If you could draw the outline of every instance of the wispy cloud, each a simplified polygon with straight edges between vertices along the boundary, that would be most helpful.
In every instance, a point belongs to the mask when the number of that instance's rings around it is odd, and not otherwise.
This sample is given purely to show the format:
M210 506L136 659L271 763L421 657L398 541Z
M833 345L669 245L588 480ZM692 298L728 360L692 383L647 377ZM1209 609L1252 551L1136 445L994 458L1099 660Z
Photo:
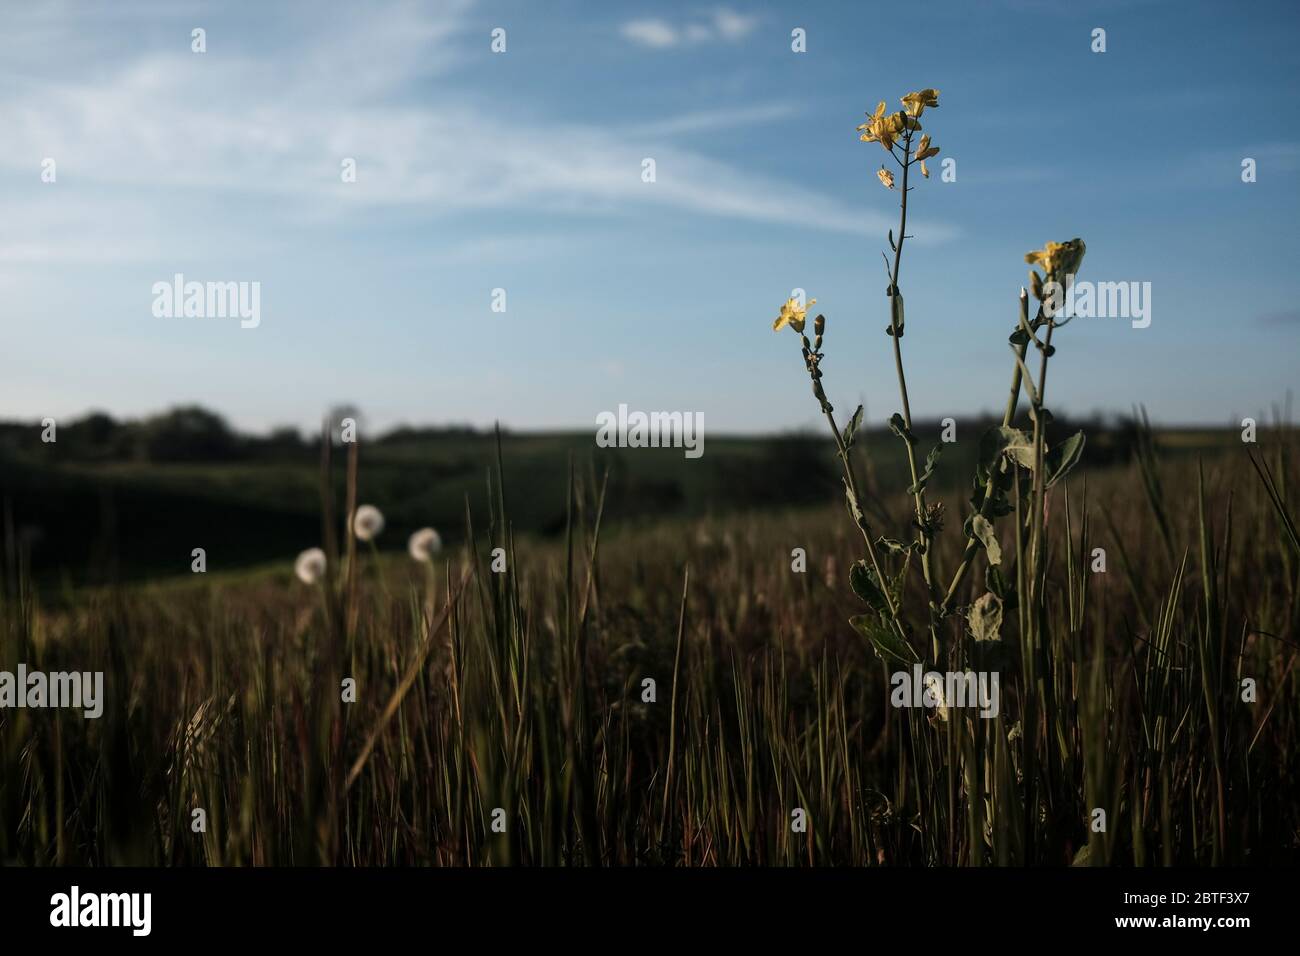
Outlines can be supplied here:
M429 9L399 1L379 15L368 5L364 17L337 20L331 30L304 38L291 36L273 52L232 49L228 34L212 33L206 55L188 53L188 31L177 31L179 51L142 50L133 58L110 56L84 67L33 63L22 87L0 92L0 124L10 145L0 156L0 169L35 184L41 157L57 159L60 182L49 193L77 184L77 207L52 218L41 202L15 204L0 231L0 246L24 260L83 259L94 250L79 238L115 222L111 256L126 257L134 245L142 257L180 242L187 251L231 220L223 208L232 200L254 200L267 220L294 223L391 209L433 217L480 209L603 214L657 207L702 215L864 234L884 232L889 216L842 203L810 187L746 171L673 141L673 135L701 128L769 121L790 114L787 104L765 104L674 116L635 130L538 118L522 123L480 96L411 93L429 73L455 74L457 44L445 41L464 29L464 3ZM734 40L751 30L753 18L718 9L705 24L713 36ZM162 213L178 193L196 205L210 229L199 231ZM343 184L339 165L345 157L356 158L357 182ZM656 182L642 182L642 160L656 159ZM952 233L932 224L929 239ZM139 212L123 214L123 204L133 201Z
M653 48L670 48L678 45L681 40L678 30L671 24L661 19L653 18L629 21L620 26L620 32L626 39L643 46Z
M759 25L758 15L743 14L724 7L715 9L706 17L673 22L659 17L633 19L622 24L620 28L621 35L634 44L653 49L666 49L715 41L737 42L750 35Z
M791 118L799 114L799 110L795 104L787 102L776 102L753 106L695 111L656 121L638 124L634 129L638 135L665 136L704 131L712 131L737 127L764 124Z

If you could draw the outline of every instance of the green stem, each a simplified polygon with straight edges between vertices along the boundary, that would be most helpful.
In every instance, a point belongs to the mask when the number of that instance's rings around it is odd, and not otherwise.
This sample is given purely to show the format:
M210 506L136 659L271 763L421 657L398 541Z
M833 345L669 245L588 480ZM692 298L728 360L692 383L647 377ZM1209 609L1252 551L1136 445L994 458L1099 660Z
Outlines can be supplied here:
M855 517L855 522L864 538L872 565L890 613L891 622L899 636L906 641L906 635L901 623L897 609L889 592L888 582L883 573L876 549L868 531ZM854 504L860 514L862 506L859 497L847 446L835 421L829 405L823 401L822 407L834 437L850 494L853 496Z
M904 138L904 154L899 233L895 245L895 254L889 291L891 302L891 328L896 372L899 384L904 424L909 435L913 429L909 398L901 352L902 329L898 323L897 310L892 308L892 299L899 295L898 281L901 267L901 255L906 236L907 205L910 167L912 163L911 152L912 130L906 130ZM935 583L936 574L933 557L933 534L926 521L927 508L923 488L913 492L917 524L922 537L922 571L932 603L937 603L938 595ZM904 441L913 486L917 486L919 475L915 451L911 441Z
M940 608L940 616L947 616L956 592L963 582L972 564L979 547L977 539L969 539L960 563L948 588ZM1011 386L1002 423L1003 427L1011 426L1017 410L1019 394L1022 386L1022 367L1028 345L1027 341L1017 347ZM987 517L997 476L991 474L986 484L978 514ZM1020 299L1020 327L1028 323L1028 295L1022 288ZM1005 470L1006 465L1004 461L999 464L999 470Z

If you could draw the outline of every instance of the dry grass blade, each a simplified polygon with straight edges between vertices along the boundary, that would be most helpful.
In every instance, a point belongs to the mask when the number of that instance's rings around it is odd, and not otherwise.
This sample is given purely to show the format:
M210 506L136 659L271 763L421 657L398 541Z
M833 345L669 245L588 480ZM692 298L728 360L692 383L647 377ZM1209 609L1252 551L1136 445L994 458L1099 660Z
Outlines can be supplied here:
M364 768L380 736L399 708L406 695L415 681L433 645L436 636L441 632L471 575L471 569L466 569L435 621L431 624L417 653L408 665L403 677L368 736L346 779L345 790L350 790Z

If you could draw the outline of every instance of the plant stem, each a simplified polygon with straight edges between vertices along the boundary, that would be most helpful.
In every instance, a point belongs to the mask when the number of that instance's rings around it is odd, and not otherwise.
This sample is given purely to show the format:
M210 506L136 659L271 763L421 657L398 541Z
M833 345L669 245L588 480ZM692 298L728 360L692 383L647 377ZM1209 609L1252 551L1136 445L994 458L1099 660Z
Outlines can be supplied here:
M979 547L977 539L970 539L967 543L961 561L947 590L940 608L940 617L947 615L956 592L964 580L972 564ZM1012 425L1018 405L1018 398L1022 383L1022 366L1028 345L1027 341L1017 347L1017 356L1013 369L1012 381L1002 424L1004 428ZM986 484L978 513L986 517L997 477L991 474ZM1022 288L1020 300L1020 326L1028 322L1028 302L1027 295ZM1000 462L999 469L1004 471L1006 462Z
M895 245L895 254L890 287L888 291L891 301L891 328L896 371L899 384L904 424L910 436L912 429L912 417L901 351L902 329L899 325L897 310L893 308L893 298L899 295L898 281L901 264L901 255L906 235L907 203L909 187L912 130L906 130L904 138L904 152L899 232ZM919 488L914 494L917 525L922 537L922 570L931 602L937 601L933 555L933 533L926 520L927 511L924 490ZM913 487L917 486L919 475L915 450L910 440L904 440Z
M883 573L874 544L866 527L854 515L854 521L864 538L872 565L890 613L891 622L899 636L906 641L906 635L899 619L898 611L889 592L888 582ZM849 450L834 419L830 406L823 402L823 409L835 440L843 468L848 489L853 498L854 505L860 514L862 508L849 456Z
M1033 409L1034 428L1033 439L1035 465L1033 475L1033 510L1031 514L1031 545L1030 558L1034 576L1033 586L1036 593L1039 588L1039 580L1043 559L1041 551L1041 539L1043 530L1045 498L1045 477L1044 473L1045 440L1044 403L1047 367L1051 349L1051 340L1055 325L1050 317L1047 322L1047 331L1041 350L1039 381Z

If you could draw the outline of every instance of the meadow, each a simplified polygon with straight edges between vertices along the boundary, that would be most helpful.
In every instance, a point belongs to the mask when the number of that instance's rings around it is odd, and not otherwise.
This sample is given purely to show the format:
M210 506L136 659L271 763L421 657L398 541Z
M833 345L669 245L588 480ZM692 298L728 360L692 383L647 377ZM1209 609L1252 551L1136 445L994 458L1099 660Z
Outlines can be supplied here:
M0 861L44 865L1110 866L1295 863L1300 856L1300 677L1296 672L1300 539L1294 519L1297 440L1288 413L1223 431L1154 431L1144 412L1112 425L1071 422L1048 407L1049 360L1070 345L1068 298L1087 249L1078 236L1025 254L1029 281L988 334L1008 337L1010 384L991 415L914 421L904 355L903 257L911 192L928 179L939 90L922 88L868 113L859 138L884 150L877 180L899 203L898 227L886 233L884 325L899 390L886 427L862 407L836 410L830 396L857 391L846 361L823 370L829 319L795 288L771 328L797 347L825 432L710 440L698 461L673 448L596 449L591 434L522 435L406 429L360 440L334 415L314 442L288 431L252 440L192 406L130 424L93 415L37 442L33 425L0 428L5 547L0 670L104 672L103 715L91 720L61 709L0 708ZM967 677L991 695L974 707L958 693Z
M1300 681L1294 669L1300 548L1293 525L1295 438L1289 428L1265 429L1251 446L1232 433L1191 440L1139 428L1128 460L1086 463L1048 491L1043 617L1030 643L1008 599L999 640L972 641L969 618L954 614L941 623L945 649L1003 677L999 716L890 706L890 674L900 668L847 622L862 606L848 579L862 544L840 505L807 503L610 517L611 470L592 457L552 458L552 474L518 473L503 438L480 480L462 485L459 527L440 526L451 544L429 564L410 559L394 526L369 547L348 533L343 518L368 491L369 449L316 444L313 530L330 557L326 576L311 586L293 577L292 551L275 563L72 587L7 565L0 666L105 671L107 695L100 720L58 710L0 710L0 860L10 864L317 865L889 865L1294 863L1300 855ZM887 536L909 534L910 497L878 490L872 472L895 446L863 441L852 458L875 526ZM954 568L966 543L955 533L936 537L935 562ZM935 487L953 515L967 493L939 467ZM520 526L519 513L561 514L559 527ZM935 663L920 623L907 637L918 656ZM956 601L967 608L985 587L970 577ZM495 548L504 549L505 570L492 571Z

